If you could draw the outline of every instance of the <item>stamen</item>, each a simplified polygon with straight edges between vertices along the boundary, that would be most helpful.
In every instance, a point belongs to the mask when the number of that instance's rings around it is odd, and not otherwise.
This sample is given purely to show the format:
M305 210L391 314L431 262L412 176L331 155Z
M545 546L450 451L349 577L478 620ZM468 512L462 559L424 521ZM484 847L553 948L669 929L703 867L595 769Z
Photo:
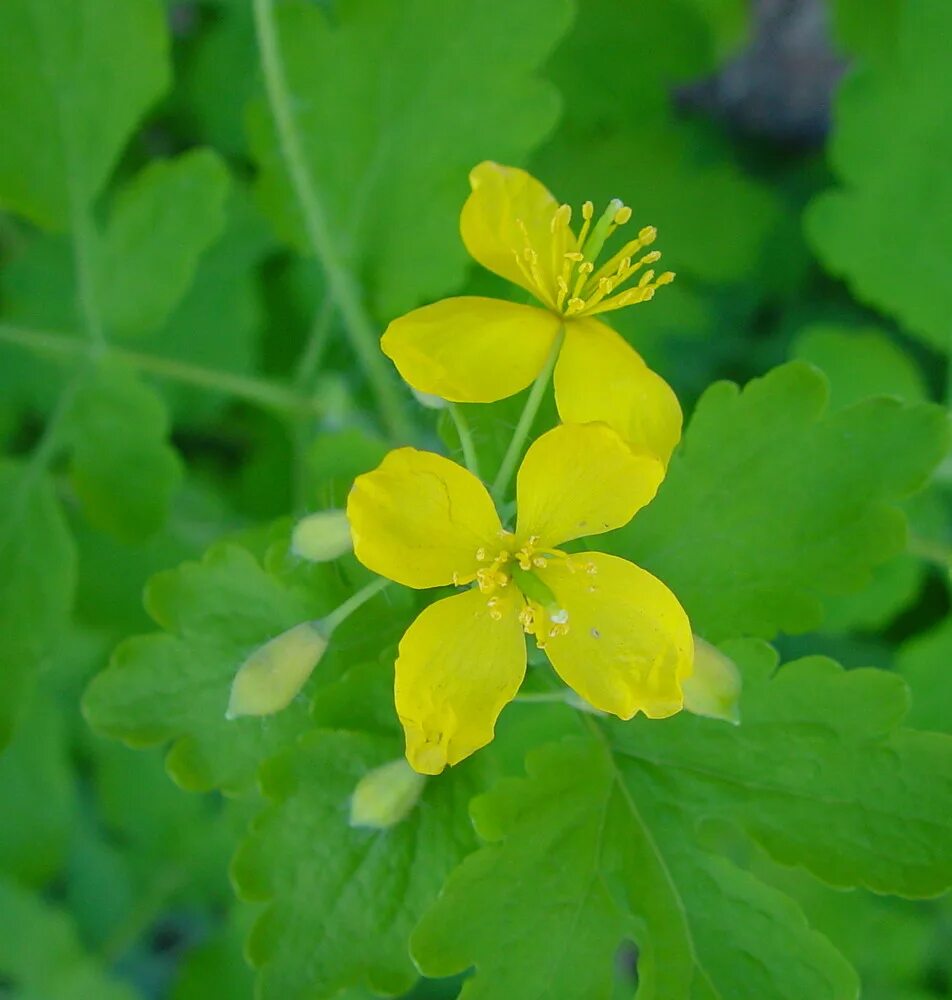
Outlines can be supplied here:
M594 204L590 201L585 201L582 206L583 224L579 233L578 240L578 246L582 247L584 244L590 229L592 219L594 210Z

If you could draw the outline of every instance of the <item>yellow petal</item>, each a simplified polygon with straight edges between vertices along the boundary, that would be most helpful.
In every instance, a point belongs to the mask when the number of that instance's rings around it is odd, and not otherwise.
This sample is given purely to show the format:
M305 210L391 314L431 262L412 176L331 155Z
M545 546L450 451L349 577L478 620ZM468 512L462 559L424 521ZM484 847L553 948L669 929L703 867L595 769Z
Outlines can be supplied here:
M541 371L558 329L559 321L554 315L535 307L480 297L458 297L444 300L413 311L391 322L381 340L381 349L394 363L404 380L417 390L455 402L491 402L514 394L529 385Z
M378 468L357 478L348 498L347 511L357 558L372 571L406 586L421 589L454 583L454 573L471 578L477 566L476 552L481 546L497 544L501 527L495 508L483 484L466 470L446 458L430 452L404 447L388 453Z
M462 239L471 256L489 270L525 288L551 307L555 294L555 275L561 271L562 253L576 250L576 239L568 228L560 229L561 239L557 244L553 236L552 221L559 204L546 187L524 170L487 161L475 167L469 175L472 191L461 212L460 227ZM539 272L542 276L542 288L531 279L517 261L517 256L524 257L528 245L537 255Z
M554 562L540 573L567 614L568 633L547 638L545 650L554 667L565 682L594 707L627 720L639 711L652 718L662 718L678 712L683 705L682 682L692 671L693 641L688 617L676 598L660 580L624 559L600 553L585 553L572 557L572 563Z
M648 368L638 353L616 332L598 320L584 317L570 319L566 324L566 335L556 367L554 381L557 406L562 420L567 423L604 421L614 428L635 448L643 448L656 455L666 464L681 435L682 413L675 393L661 377Z
M606 423L560 425L544 434L531 445L519 470L517 480L518 537L523 541L530 536L539 536L542 547L554 547L570 539L597 534L620 527L653 498L664 475L664 466L654 455L633 450Z
M525 673L526 651L522 627L517 619L522 600L512 586L499 594L493 617L487 605L487 598L477 588L433 603L420 614L401 639L396 667L395 692L396 709L406 734L406 757L413 768L423 774L438 774L447 765L454 765L491 741L497 716L518 690Z

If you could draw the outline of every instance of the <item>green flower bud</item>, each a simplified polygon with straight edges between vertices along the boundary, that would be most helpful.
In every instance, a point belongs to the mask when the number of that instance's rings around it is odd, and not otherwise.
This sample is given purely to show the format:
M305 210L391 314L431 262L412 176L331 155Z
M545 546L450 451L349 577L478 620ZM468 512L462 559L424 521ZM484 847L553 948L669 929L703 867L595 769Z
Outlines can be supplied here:
M736 664L728 657L712 645L695 635L694 639L695 653L693 674L682 684L685 709L695 714L724 720L736 724L740 722L739 703L742 687L742 679Z
M379 829L386 829L398 823L408 815L416 804L422 792L427 777L412 769L405 758L400 758L377 767L362 777L355 788L351 798L350 813L350 826Z
M321 630L319 622L303 622L287 630L256 649L243 663L233 680L226 718L231 719L243 716L264 716L273 714L285 708L299 692L327 648L328 640Z
M316 512L305 517L296 524L293 531L291 541L292 552L300 558L316 562L324 562L331 561L352 550L353 544L350 528L345 511L336 509Z

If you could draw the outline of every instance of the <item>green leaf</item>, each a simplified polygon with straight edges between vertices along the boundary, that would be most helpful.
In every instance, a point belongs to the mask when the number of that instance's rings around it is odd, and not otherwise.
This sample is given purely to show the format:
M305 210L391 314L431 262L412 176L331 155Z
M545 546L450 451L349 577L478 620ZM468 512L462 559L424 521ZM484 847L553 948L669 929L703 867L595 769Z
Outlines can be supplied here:
M946 222L952 207L952 175L946 166L952 156L952 121L946 111L949 91L946 52L936 41L952 33L952 7L943 0L923 0L903 6L896 55L880 64L862 67L844 82L837 100L836 127L830 153L841 187L821 194L806 212L807 233L830 272L845 279L858 299L898 319L909 331L940 350L949 350L949 316L952 311L952 285L948 282L946 262L952 254L952 231ZM916 230L914 254L897 249L897 239L912 226Z
M234 674L251 650L295 624L326 614L337 603L340 587L330 567L314 566L295 572L269 573L247 550L235 545L224 544L211 548L200 563L190 562L152 577L146 590L146 605L150 615L165 631L129 638L116 649L107 669L91 681L84 698L84 713L96 729L136 747L174 741L166 762L171 776L184 787L200 791L220 787L233 792L249 788L260 763L290 743L308 724L307 700L302 696L275 717L226 720L225 713Z
M104 363L79 389L70 412L71 478L90 522L102 530L128 541L143 539L157 531L165 521L171 497L183 476L177 452L168 443L169 427L167 414L161 398L127 369L112 363Z
M826 941L808 928L795 904L723 859L704 852L693 841L693 824L648 800L635 799L625 777L600 742L572 741L535 750L527 759L528 779L506 781L472 805L478 830L491 844L463 861L417 929L412 942L413 954L425 972L439 976L477 964L477 975L463 986L462 1000L504 996L596 1000L612 997L612 960L622 940L635 937L640 945L638 1000L730 997L734 1000L847 998L855 994L854 974Z
M783 365L740 390L733 383L716 383L702 397L655 502L607 542L611 550L635 560L665 581L684 604L698 633L715 642L727 637L807 631L822 621L822 597L857 590L868 582L870 570L905 548L905 519L894 502L920 488L949 447L949 421L943 409L930 404L905 404L890 398L873 398L834 413L827 412L827 386L821 374L801 362Z
M59 704L38 688L21 716L12 740L0 755L0 814L8 818L0 826L0 870L24 883L42 886L58 872L64 860L74 805L73 775L68 754L66 720Z
M335 7L334 16L309 0L295 0L276 8L280 46L308 171L332 233L338 234L338 252L347 256L371 293L376 313L387 317L460 285L467 259L458 235L458 213L467 193L466 172L484 158L520 163L554 124L559 103L553 89L535 73L567 26L571 10L567 0L528 0L515 4L500 0L474 5L465 0L415 0L396 6L384 0L350 0ZM259 164L259 194L283 236L306 248L301 219L266 109L259 103L251 116L251 144Z
M0 150L0 203L47 228L67 228L74 213L84 210L101 189L140 118L168 86L169 74L164 12L156 0L129 0L117 5L108 0L6 0L0 7L0 132L4 137Z
M138 336L161 327L191 285L200 257L221 233L225 222L224 208L230 179L222 158L210 150L195 150L168 161L153 161L119 192L112 206L101 255L100 290L105 322L109 331L123 337Z
M67 914L33 894L10 883L0 881L0 982L11 984L13 996L27 1000L54 998L60 1000L137 1000L137 994L129 987L112 977L95 958L85 953Z
M286 1000L336 996L343 988L365 984L378 993L397 995L408 989L418 976L407 951L407 940L422 911L433 901L446 874L474 845L465 806L475 787L466 766L428 781L421 800L406 819L386 830L349 827L349 797L361 776L403 753L399 736L320 730L305 735L290 752L270 762L262 769L262 789L274 803L258 818L232 864L232 876L243 898L270 902L250 937L245 953L259 970L258 997Z
M920 728L941 732L952 733L952 644L952 618L948 617L936 627L907 641L900 649L897 658L897 667L911 688L910 722Z
M506 780L471 806L478 831L489 844L459 865L413 935L412 952L425 973L440 976L476 965L476 975L463 987L464 1000L495 996L609 997L611 958L622 939L633 937L639 947L639 1000L804 998L847 1000L858 995L855 974L827 941L809 928L796 903L716 851L717 832L739 827L784 865L801 865L834 885L867 885L879 892L927 895L940 893L952 880L952 856L948 849L952 812L952 738L898 728L905 711L904 684L893 674L865 669L846 672L830 660L814 657L787 664L777 673L771 649L749 639L724 648L745 673L740 727L684 713L667 720L586 721L590 736L538 749L527 757L528 779ZM725 846L732 856L743 854L730 839Z
M0 463L0 563L4 567L0 579L0 747L8 740L16 719L21 699L32 677L52 650L67 624L74 597L76 572L74 547L49 478L33 464Z

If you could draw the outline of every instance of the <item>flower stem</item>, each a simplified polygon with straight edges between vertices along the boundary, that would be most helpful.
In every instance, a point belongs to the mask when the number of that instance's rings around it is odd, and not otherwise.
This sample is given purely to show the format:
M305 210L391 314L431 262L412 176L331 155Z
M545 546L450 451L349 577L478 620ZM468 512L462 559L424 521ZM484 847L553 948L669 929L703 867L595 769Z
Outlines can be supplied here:
M448 408L461 443L465 466L475 477L480 478L478 460L470 428L468 421L456 403L449 403Z
M141 372L233 396L267 409L283 413L321 415L323 411L319 401L273 381L204 368L168 358L110 347L109 356ZM73 336L0 324L0 342L24 348L39 354L67 360L88 356L91 352L90 343Z
M561 325L553 342L543 367L530 389L528 397L490 492L497 504L503 499L521 455L526 440L530 432L549 382L565 336L565 327Z
M378 334L360 299L354 279L338 256L321 202L309 171L299 133L291 109L292 102L279 45L272 0L253 0L253 10L262 71L269 105L275 124L281 155L289 175L311 247L326 275L329 287L339 310L353 350L364 371L380 409L381 416L391 436L400 441L410 440L412 432L396 382L379 347Z
M315 623L321 633L328 639L339 625L375 595L390 585L391 581L382 577L378 577L359 590L329 614Z

